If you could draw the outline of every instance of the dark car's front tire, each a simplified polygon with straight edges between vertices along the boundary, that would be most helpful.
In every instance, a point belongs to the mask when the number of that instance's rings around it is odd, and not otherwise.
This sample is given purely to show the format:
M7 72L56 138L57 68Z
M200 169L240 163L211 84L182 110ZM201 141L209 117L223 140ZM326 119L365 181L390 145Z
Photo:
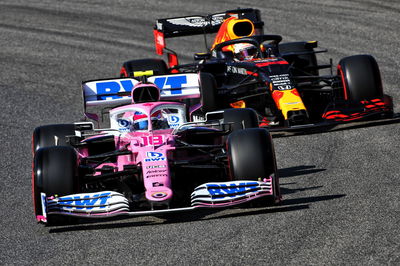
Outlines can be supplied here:
M374 99L383 97L383 91L380 71L376 60L370 55L355 55L341 59L338 65L338 74L342 79L344 99L352 101L360 101Z

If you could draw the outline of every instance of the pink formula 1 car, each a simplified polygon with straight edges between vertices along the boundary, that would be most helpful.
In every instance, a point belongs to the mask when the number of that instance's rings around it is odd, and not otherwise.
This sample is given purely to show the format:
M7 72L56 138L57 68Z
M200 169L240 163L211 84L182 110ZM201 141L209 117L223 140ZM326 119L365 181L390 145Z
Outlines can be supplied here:
M33 136L33 146L34 158L32 179L34 208L37 221L51 224L70 216L93 218L122 216L156 215L191 210L198 208L213 208L233 206L250 201L265 205L277 203L281 198L273 145L269 132L265 129L258 128L257 116L252 109L231 109L208 113L204 122L188 122L188 108L181 102L160 101L160 91L153 83L134 83L129 79L92 81L83 83L85 110L89 106L107 106L101 110L109 116L110 124L107 129L97 129L92 122L81 122L73 124L61 124L42 126L35 129ZM123 86L130 82L133 87L128 90L112 90L111 81ZM87 117L98 120L97 116L85 112ZM107 109L110 103L119 103L116 107ZM108 88L103 88L108 81Z

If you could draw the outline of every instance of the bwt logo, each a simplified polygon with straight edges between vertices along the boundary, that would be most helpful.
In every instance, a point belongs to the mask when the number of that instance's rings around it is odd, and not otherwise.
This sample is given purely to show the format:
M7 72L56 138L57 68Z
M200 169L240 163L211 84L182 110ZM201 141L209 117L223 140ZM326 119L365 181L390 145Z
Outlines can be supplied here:
M171 123L178 123L180 119L179 116L172 115L168 117L168 122Z
M114 81L96 82L96 88L97 100L111 100L123 98L123 96L113 95L109 94L116 94L123 91L127 92L131 92L134 86L132 80L120 80L118 81ZM153 80L155 85L162 90L165 89L170 89L172 95L178 94L182 94L182 85L187 84L187 79L186 75L175 75L177 76L157 77Z
M59 202L59 204L63 205L67 208L71 208L76 207L76 209L87 209L89 210L96 206L100 208L105 208L106 206L105 205L110 197L111 192L106 192L108 193L96 194L92 196L90 195L81 196L67 197L61 197L62 201ZM102 206L97 206L100 205Z
M166 159L163 153L155 152L147 152L146 155L146 157L144 161L147 162L161 161L165 161Z
M118 119L117 122L118 122L119 130L122 131L129 131L132 125L131 121L130 121L126 119Z
M100 82L96 83L96 86L97 100L103 100L118 99L123 98L122 96L114 95L107 95L110 94L116 94L119 92L125 91L128 92L132 91L134 85L133 84L131 80L121 80L119 81L114 81Z
M242 183L234 184L211 184L207 185L207 189L211 196L227 196L233 198L239 196L236 194L244 194L244 193L256 190L258 186L258 182L240 182Z
M169 126L175 128L179 126L180 124L180 120L179 116L172 115L168 117L168 122Z
M186 75L176 75L178 76L158 77L153 80L157 87L161 89L161 90L166 89L170 89L172 95L179 94L177 95L182 94L182 85L187 84L187 79Z

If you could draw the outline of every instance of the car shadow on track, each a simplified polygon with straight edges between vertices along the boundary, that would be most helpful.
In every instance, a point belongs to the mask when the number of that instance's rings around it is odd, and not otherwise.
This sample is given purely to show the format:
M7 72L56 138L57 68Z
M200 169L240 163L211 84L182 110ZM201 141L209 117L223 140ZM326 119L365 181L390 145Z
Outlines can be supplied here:
M326 169L319 169L314 165L300 165L302 166L298 166L292 167L279 169L279 176L281 180L280 184L281 192L283 195L292 194L299 192L310 190L313 190L321 188L323 186L301 187L289 188L286 186L290 185L294 185L297 183L295 182L286 183L288 182L281 182L286 178L300 176L301 176L318 173L321 172L326 171Z
M275 138L289 137L293 136L306 135L319 134L340 131L356 129L360 128L364 128L380 126L389 125L397 123L400 123L400 113L396 113L390 118L386 118L374 120L364 120L353 122L349 122L340 124L340 123L332 125L321 126L319 127L296 131L278 132L280 131L274 132L270 132L274 139Z
M295 176L312 174L324 171L326 171L326 169L319 169L314 165L301 165L303 166L298 166L280 169L278 171L280 179L281 178L293 177Z
M307 209L309 208L309 203L331 200L341 198L345 196L343 193L338 195L329 195L310 197L299 198L295 199L285 200L280 204L273 207L243 208L238 212L231 213L227 214L223 214L212 217L199 217L195 219L193 215L186 214L181 216L170 219L165 220L164 224L169 223L174 223L191 222L199 220L200 221L230 218L245 216L278 213L296 211ZM212 213L205 214L208 215L218 212L216 210Z
M311 197L296 198L283 201L281 204L273 207L263 207L253 208L252 207L231 209L234 211L225 215L222 211L225 209L202 209L177 215L159 216L162 220L144 221L129 221L123 222L115 221L112 223L101 223L101 221L97 221L96 223L90 223L57 227L53 227L49 229L49 233L61 233L74 231L103 230L121 228L132 227L153 226L170 224L212 220L257 215L278 213L296 211L308 209L310 203L337 199L346 196L343 194L339 194L337 195L327 195ZM221 216L217 214L221 212ZM215 216L207 217L211 215Z
M301 210L310 208L307 204L292 206L281 206L270 208L238 208L232 209L233 211L238 210L239 212L217 215L227 209L204 209L171 215L158 216L158 220L155 216L153 220L143 221L130 221L126 220L123 222L122 220L111 223L105 223L106 220L101 221L99 220L95 223L90 222L82 223L75 225L72 224L67 226L54 226L49 229L49 233L60 233L76 231L102 230L131 227L156 226L176 223L199 222L203 221L228 218L253 215L257 215L269 213L285 212ZM218 216L208 217L211 215L216 215ZM129 220L133 218L125 218Z

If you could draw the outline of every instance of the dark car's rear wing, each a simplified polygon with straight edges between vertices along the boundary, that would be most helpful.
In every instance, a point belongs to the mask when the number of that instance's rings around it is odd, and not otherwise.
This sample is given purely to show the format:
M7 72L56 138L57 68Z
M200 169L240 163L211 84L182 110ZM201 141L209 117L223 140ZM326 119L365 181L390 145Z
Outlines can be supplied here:
M246 18L253 22L255 29L262 31L264 23L261 19L260 12L258 9L239 9L226 11L208 15L196 15L181 17L158 19L156 22L154 29L154 34L156 50L157 54L162 55L163 51L166 47L165 38L206 34L217 33L224 20L225 19L231 16L235 16L239 18Z

